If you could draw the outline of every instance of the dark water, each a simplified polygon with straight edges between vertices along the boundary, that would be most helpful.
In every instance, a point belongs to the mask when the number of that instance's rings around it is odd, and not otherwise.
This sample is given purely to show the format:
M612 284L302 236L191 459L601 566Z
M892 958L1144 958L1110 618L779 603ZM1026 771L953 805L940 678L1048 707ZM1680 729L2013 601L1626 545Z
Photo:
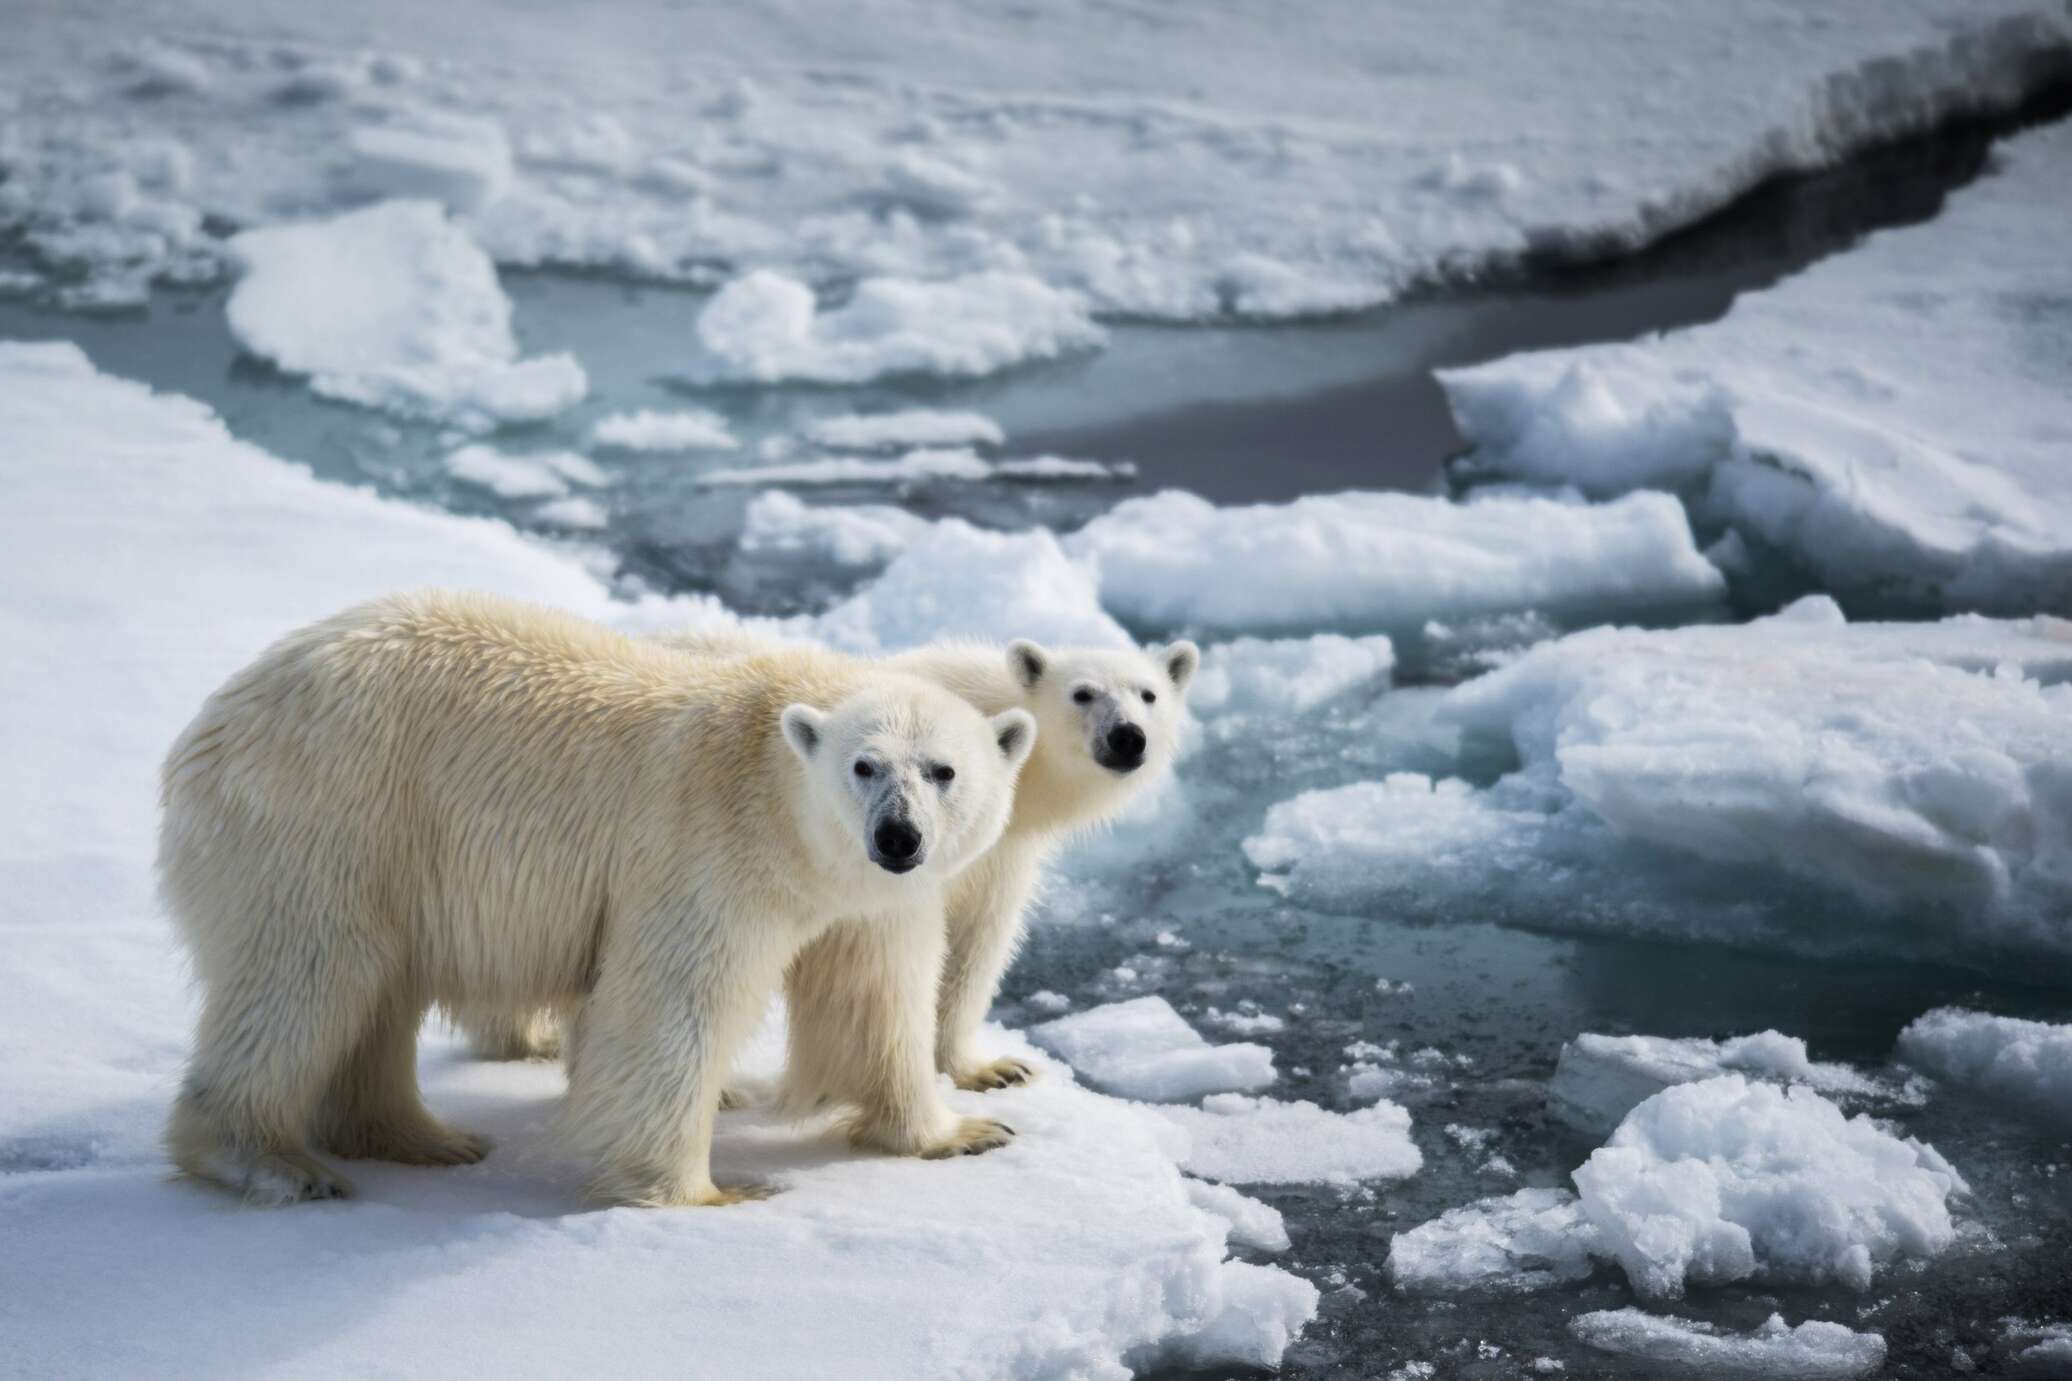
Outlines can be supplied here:
M1595 1144L1550 1119L1542 1101L1561 1043L1581 1031L1720 1037L1773 1027L1806 1038L1815 1058L1881 1066L1905 1022L1946 1001L2058 1020L2072 1019L2067 993L1888 957L1814 964L1788 955L1562 934L1558 915L1530 928L1497 927L1467 907L1443 922L1305 912L1257 888L1237 846L1270 803L1309 787L1432 765L1312 723L1259 742L1211 748L1184 766L1182 786L1203 801L1198 828L1121 864L1089 855L1068 865L1005 995L1010 1020L1031 991L1055 988L1084 1003L1158 990L1189 1014L1251 1000L1291 1021L1266 1037L1285 1075L1275 1094L1344 1107L1343 1047L1354 1039L1432 1045L1471 1061L1437 1087L1407 1096L1427 1168L1407 1182L1356 1193L1323 1186L1255 1189L1285 1212L1294 1247L1282 1260L1325 1290L1324 1314L1288 1357L1290 1376L1379 1377L1410 1359L1435 1360L1446 1377L1518 1377L1539 1354L1565 1359L1569 1377L1655 1374L1579 1347L1564 1330L1573 1313L1634 1302L1617 1274L1522 1299L1405 1300L1391 1292L1382 1267L1390 1236L1464 1202L1528 1185L1562 1184ZM749 447L831 413L921 403L989 412L1011 433L1007 456L1050 452L1137 464L1132 483L1065 487L958 485L817 491L815 502L890 501L1003 526L1073 526L1126 494L1179 485L1228 503L1354 488L1429 489L1460 442L1430 371L1533 348L1628 338L1716 318L1740 292L1772 283L1874 230L1932 216L1948 191L1980 173L2000 124L1895 145L1836 172L1770 184L1725 213L1634 258L1595 267L1531 266L1494 283L1455 285L1359 318L1276 327L1114 325L1104 352L973 382L903 381L856 389L687 390L674 378L705 297L694 292L571 274L508 274L527 351L574 350L592 376L594 397L564 419L493 438L514 452L578 444L592 419L608 411L693 404L721 409ZM1946 1377L1961 1346L1991 1375L1998 1318L2072 1319L2072 1143L1955 1089L1904 1115L1905 1127L1953 1159L1977 1190L1963 1212L1997 1236L1993 1250L1961 1245L1922 1271L1885 1274L1871 1295L1733 1287L1702 1292L1676 1311L1745 1329L1777 1310L1884 1332L1893 1377ZM75 339L103 369L208 400L237 434L332 479L443 507L538 526L532 509L453 482L438 462L452 438L315 398L300 383L240 354L222 322L220 289L166 294L138 314L79 318L0 300L0 337ZM698 486L714 465L753 463L734 456L599 458L615 472L604 542L628 570L665 589L716 589L739 607L781 611L829 596L775 571L744 577L733 554L745 493ZM1519 1177L1493 1177L1443 1133L1449 1122L1491 1130ZM1137 986L1119 990L1111 970L1149 954ZM1407 996L1380 992L1378 978L1413 984ZM1173 931L1188 948L1159 951L1158 932Z

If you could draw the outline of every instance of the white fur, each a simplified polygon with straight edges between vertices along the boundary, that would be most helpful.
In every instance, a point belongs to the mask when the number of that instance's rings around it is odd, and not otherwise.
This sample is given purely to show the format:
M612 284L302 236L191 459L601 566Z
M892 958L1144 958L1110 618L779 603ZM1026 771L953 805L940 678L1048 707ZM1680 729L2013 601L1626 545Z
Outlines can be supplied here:
M867 983L925 1011L941 958L943 885L998 839L1034 728L1026 714L983 717L935 684L796 647L732 659L695 658L547 611L473 595L429 594L381 600L287 637L213 695L166 761L160 860L163 890L205 989L195 1053L167 1132L176 1165L266 1203L332 1196L347 1187L311 1150L438 1165L479 1159L487 1144L439 1124L419 1101L413 1052L422 1013L433 1001L466 1010L580 1009L569 1043L568 1123L597 1157L599 1191L620 1202L714 1204L744 1196L709 1180L712 1116L730 1059L796 954L838 916L871 932L882 956ZM879 1029L858 1134L891 1150L932 1156L1000 1144L1005 1128L950 1113L935 1088L930 1023ZM871 829L891 812L910 823L921 847L918 866L899 876L871 860Z
M875 663L937 684L989 715L1020 707L1035 715L1037 744L1019 778L1010 821L998 844L955 878L948 891L945 957L934 1025L937 1066L964 1089L989 1089L1024 1081L1033 1072L1018 1059L987 1060L976 1046L978 1031L1022 939L1025 914L1050 858L1071 835L1110 820L1138 792L1170 770L1184 716L1181 701L1200 659L1192 642L1139 651L1043 648L1020 642L1008 645L948 642ZM850 1059L848 1053L878 1048L867 1033L916 1020L916 1014L894 1010L885 988L860 979L883 962L874 954L881 930L843 924L834 927L796 958L786 978L793 1020L786 1100L799 1111L825 1100L850 1101L873 1081L870 1066ZM548 1052L535 1033L518 1037L519 1051L504 1049L507 1033L537 1019L527 1014L462 1012L458 1016L487 1056ZM1145 730L1144 764L1126 775L1100 765L1095 756L1100 739L1125 717ZM698 657L727 658L753 654L773 645L751 633L672 634L661 641Z

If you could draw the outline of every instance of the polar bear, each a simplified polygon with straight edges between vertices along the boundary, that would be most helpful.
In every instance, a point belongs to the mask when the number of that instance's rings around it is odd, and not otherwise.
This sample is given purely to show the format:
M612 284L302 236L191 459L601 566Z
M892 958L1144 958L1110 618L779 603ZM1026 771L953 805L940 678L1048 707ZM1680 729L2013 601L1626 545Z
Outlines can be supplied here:
M446 1166L481 1159L486 1142L440 1124L422 1104L415 1078L415 1034L430 1003L574 1006L566 1119L598 1161L597 1191L616 1202L715 1205L754 1195L710 1181L709 1151L716 1100L730 1061L798 951L840 916L876 933L876 967L858 981L900 994L861 1060L872 1072L852 1131L861 1143L932 1157L1004 1145L1009 1128L950 1112L934 1085L932 997L944 950L944 884L1000 837L1037 724L1021 709L986 717L935 684L887 669L794 647L719 661L636 641L572 617L484 596L431 592L376 601L285 638L215 693L173 747L163 772L162 889L205 990L195 1051L166 1134L175 1165L266 1204L338 1196L349 1186L310 1152Z
M1021 941L1024 916L1048 860L1072 835L1110 820L1136 795L1171 768L1184 719L1184 696L1199 665L1200 651L1189 640L1140 651L1084 648L1051 650L1026 640L1005 645L961 641L933 645L870 663L940 685L987 715L1026 709L1040 725L1035 747L1019 778L1011 818L1000 842L949 885L947 953L938 999L937 1066L965 1090L989 1090L1025 1082L1034 1072L1020 1059L986 1059L977 1046L983 1020ZM786 1078L787 1103L803 1109L825 1098L844 1102L868 1084L866 1067L844 1057L858 1034L897 1019L888 990L856 984L845 976L869 971L878 939L871 927L837 925L801 953L787 975L793 1038ZM557 1047L552 1013L472 1009L455 1014L481 1054L494 1058L551 1056ZM753 655L778 645L752 631L664 634L657 640L686 653L714 659Z

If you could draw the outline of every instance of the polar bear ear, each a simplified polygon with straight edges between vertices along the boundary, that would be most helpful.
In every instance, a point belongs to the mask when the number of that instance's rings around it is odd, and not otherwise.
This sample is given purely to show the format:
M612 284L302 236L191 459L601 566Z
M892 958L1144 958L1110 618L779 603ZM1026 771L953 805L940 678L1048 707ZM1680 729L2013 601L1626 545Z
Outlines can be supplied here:
M1034 717L1024 710L1016 708L1006 711L992 718L990 722L997 744L1010 765L1018 768L1027 758L1034 745L1037 729Z
M1047 670L1050 654L1037 643L1027 640L1015 640L1008 645L1007 656L1009 667L1018 684L1025 688L1034 688Z
M811 762L822 740L827 715L808 705L796 703L789 706L782 712L780 723L787 742L802 760Z
M1199 667L1200 653L1198 646L1190 640L1180 640L1164 648L1158 656L1176 690L1184 690Z

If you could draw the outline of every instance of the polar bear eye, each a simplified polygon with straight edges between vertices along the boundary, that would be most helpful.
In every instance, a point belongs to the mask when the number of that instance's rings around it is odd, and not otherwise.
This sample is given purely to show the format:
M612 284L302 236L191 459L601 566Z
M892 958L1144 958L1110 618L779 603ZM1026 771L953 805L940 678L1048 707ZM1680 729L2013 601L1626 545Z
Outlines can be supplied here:
M862 760L857 760L854 765L853 772L859 778L867 779L875 776L875 770L869 762Z
M1154 704L1157 698L1155 692L1146 690L1141 693L1143 702L1147 704Z
M1090 689L1082 688L1073 693L1072 699L1076 703L1082 705L1090 704L1094 697Z
M930 774L933 781L940 785L946 786L954 780L956 776L954 768L948 765L940 765L931 769Z

